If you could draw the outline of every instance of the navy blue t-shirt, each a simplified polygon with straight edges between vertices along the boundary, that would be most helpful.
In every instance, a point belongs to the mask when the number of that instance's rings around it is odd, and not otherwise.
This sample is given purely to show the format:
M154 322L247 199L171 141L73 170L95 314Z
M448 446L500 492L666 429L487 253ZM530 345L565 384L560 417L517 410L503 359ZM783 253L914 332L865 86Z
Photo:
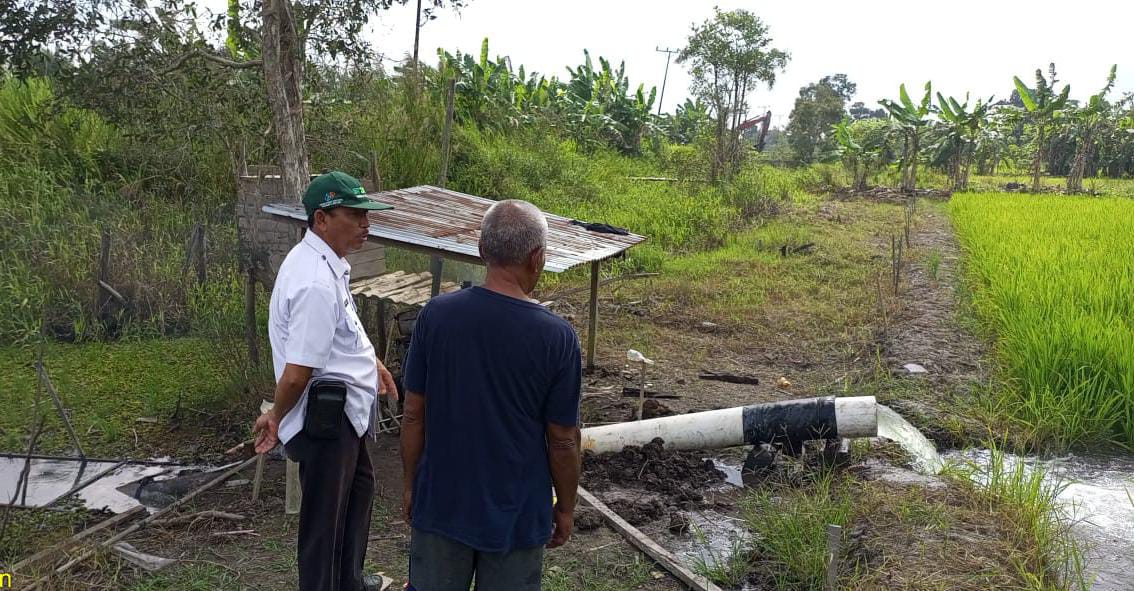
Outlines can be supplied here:
M581 365L578 337L570 324L538 304L513 298L481 287L474 287L434 298L419 312L404 373L405 388L426 397L425 446L417 469L413 492L412 522L417 529L452 539L484 552L502 552L545 545L552 531L552 487L545 434L548 422L571 427L579 424Z

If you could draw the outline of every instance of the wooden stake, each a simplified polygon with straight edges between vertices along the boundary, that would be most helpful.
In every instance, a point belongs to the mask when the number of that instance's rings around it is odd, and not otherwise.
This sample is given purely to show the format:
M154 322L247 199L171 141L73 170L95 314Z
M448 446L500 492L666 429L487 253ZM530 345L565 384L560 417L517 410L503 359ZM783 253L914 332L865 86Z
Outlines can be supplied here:
M36 364L37 373L41 382L51 398L67 430L80 458L86 457L78 438L75 432L59 395L52 384L42 363L38 362Z
M827 527L827 543L826 578L825 591L837 591L838 564L842 534L842 527L837 525L829 524Z
M245 307L244 316L246 344L248 349L249 357L252 367L258 367L260 360L256 322L256 284L254 271L251 266L246 270L245 287Z
M299 464L287 458L286 463L285 507L285 514L291 515L298 514L300 510L302 499L302 489L300 485L299 474Z
M586 365L588 370L595 367L594 361L595 355L598 307L598 295L600 268L600 261L592 261L591 266L590 291L589 309L587 354Z
M601 513L609 525L636 547L649 556L691 589L695 591L723 591L705 577L696 574L685 568L675 556L619 516L591 493L580 487L578 491L579 496L591 506Z

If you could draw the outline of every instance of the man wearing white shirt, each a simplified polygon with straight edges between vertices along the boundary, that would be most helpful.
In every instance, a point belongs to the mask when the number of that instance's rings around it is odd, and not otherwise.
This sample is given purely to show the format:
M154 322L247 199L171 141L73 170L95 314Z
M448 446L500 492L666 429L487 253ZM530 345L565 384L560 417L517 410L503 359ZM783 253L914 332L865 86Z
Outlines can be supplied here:
M391 208L367 198L360 182L343 172L332 172L313 179L302 200L308 216L308 230L302 241L291 250L278 271L269 306L269 330L276 383L273 408L255 421L256 453L265 453L282 441L288 456L299 464L302 499L298 537L299 588L303 591L366 591L375 583L362 577L374 490L374 475L365 444L367 432L373 428L377 393L398 396L392 377L379 360L362 326L350 292L350 264L342 257L363 247L369 230L368 211Z

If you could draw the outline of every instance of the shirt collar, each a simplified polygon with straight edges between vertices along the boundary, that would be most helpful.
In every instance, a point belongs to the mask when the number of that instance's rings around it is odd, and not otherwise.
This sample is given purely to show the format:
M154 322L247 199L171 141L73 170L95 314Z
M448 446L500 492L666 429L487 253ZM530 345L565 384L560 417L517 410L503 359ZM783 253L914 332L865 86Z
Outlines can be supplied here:
M303 238L303 242L317 252L322 258L328 262L334 274L336 279L341 279L344 275L349 273L351 267L345 258L339 257L330 246L313 231L309 229Z

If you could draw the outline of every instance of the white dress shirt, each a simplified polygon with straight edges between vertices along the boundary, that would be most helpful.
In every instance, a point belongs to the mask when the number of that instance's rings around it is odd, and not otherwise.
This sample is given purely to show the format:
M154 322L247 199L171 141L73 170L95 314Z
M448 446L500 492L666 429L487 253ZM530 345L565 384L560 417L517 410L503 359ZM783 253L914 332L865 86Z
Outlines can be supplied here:
M379 384L375 351L359 320L349 288L350 265L312 231L308 231L302 241L291 250L279 268L272 293L269 310L269 331L275 376L278 383L287 363L313 368L312 380L320 378L344 381L347 387L346 415L357 434L362 437L370 426ZM303 428L307 395L306 388L296 404L279 423L278 438L285 444Z

